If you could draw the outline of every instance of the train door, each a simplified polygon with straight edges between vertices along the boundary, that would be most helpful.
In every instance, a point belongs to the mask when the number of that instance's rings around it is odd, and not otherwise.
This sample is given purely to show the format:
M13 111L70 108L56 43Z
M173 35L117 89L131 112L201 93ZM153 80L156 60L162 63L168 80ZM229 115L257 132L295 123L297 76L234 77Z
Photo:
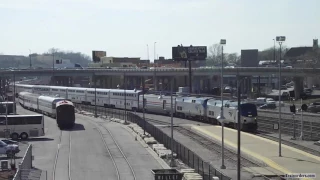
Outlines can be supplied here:
M166 100L163 100L163 108L165 111L166 107L166 102L167 104Z

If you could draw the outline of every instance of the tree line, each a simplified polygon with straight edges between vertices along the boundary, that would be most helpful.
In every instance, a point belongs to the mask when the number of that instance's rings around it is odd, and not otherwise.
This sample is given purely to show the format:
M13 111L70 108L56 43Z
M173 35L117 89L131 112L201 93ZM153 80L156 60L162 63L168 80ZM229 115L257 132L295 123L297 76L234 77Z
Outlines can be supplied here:
M222 46L219 44L212 44L208 49L208 56L206 62L207 66L221 66L222 50ZM279 47L271 47L258 52L258 59L259 61L266 60L279 60L280 55L280 51ZM230 65L231 66L235 66L240 65L241 61L241 57L242 56L237 53L223 53L223 62L224 66ZM282 58L286 52L287 52L289 48L285 46L283 46L281 50L282 52Z
M84 67L88 66L88 62L89 64L91 60L91 57L80 52L67 51L63 51L55 48L50 48L48 51L40 54L36 53L31 54L31 59L32 67L36 67L34 68L40 67L45 68L52 67L52 60L45 61L37 60L34 56L43 55L52 56L53 51L54 52L54 56L61 59L69 59L71 63L77 63ZM6 56L2 54L0 54L4 56L0 56L1 67L4 68L28 68L30 65L30 57L28 56Z

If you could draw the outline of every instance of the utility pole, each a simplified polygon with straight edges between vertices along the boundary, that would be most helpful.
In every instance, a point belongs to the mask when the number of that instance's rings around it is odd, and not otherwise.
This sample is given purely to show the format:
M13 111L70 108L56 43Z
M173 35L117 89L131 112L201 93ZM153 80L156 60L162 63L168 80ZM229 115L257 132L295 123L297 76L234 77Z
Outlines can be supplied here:
M172 78L171 81L171 161L170 165L171 167L175 167L175 161L173 155L174 155L173 152L173 145L174 147L173 143L174 139L173 138L173 112L174 114L173 105L173 90L174 82L174 78Z
M284 37L286 36L278 36L277 35L276 40L279 44L280 48L279 67L279 123L278 121L279 127L279 157L283 156L281 154L281 140L282 142L281 137L281 94L282 96L281 91L281 55L282 57L281 48L282 42L284 42L286 38Z
M96 97L97 93L96 88L97 84L96 81L96 77L97 76L93 75L94 82L95 94L95 115L93 115L97 118L98 117L97 110L97 95Z
M221 39L220 42L222 48L221 61L221 79L220 83L221 89L221 110L220 115L216 118L219 120L220 120L222 127L222 144L221 148L222 152L221 155L222 153L222 162L221 169L226 169L226 167L224 163L224 121L225 119L223 111L223 89L224 91L223 84L223 45L227 44L225 39Z

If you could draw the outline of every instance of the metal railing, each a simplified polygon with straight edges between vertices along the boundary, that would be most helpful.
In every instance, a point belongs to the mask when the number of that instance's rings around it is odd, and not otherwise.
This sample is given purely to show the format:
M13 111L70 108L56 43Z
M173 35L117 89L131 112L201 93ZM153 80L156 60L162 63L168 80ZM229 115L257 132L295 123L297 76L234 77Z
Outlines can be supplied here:
M173 152L177 154L177 158L190 167L194 169L198 173L203 176L203 180L211 180L215 176L220 178L220 180L231 180L231 178L225 175L217 169L213 167L213 165L203 159L195 153L186 147L182 144L175 140L173 140L173 146L171 146L171 137L155 126L147 121L143 120L143 118L133 112L127 112L127 114L122 110L114 109L110 109L102 107L97 107L98 114L115 118L124 119L126 114L127 121L138 124L140 127L145 128L146 132L147 132L156 139L159 143L164 144L165 147L172 150ZM85 110L89 112L94 113L94 106L76 104L77 109L81 110Z
M13 179L14 180L23 180L23 178L25 175L25 173L29 173L29 172L32 168L32 145L30 144L27 149L20 164L19 165L18 169Z

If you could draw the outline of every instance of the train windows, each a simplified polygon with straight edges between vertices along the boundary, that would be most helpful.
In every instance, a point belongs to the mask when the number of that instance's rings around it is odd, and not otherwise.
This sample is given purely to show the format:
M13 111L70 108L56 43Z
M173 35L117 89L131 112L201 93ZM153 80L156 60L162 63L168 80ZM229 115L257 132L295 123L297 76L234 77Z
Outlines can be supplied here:
M182 107L181 106L177 106L177 110L182 110Z
M214 111L209 111L209 115L214 116Z
M196 101L197 100L192 100L192 103L195 103Z

